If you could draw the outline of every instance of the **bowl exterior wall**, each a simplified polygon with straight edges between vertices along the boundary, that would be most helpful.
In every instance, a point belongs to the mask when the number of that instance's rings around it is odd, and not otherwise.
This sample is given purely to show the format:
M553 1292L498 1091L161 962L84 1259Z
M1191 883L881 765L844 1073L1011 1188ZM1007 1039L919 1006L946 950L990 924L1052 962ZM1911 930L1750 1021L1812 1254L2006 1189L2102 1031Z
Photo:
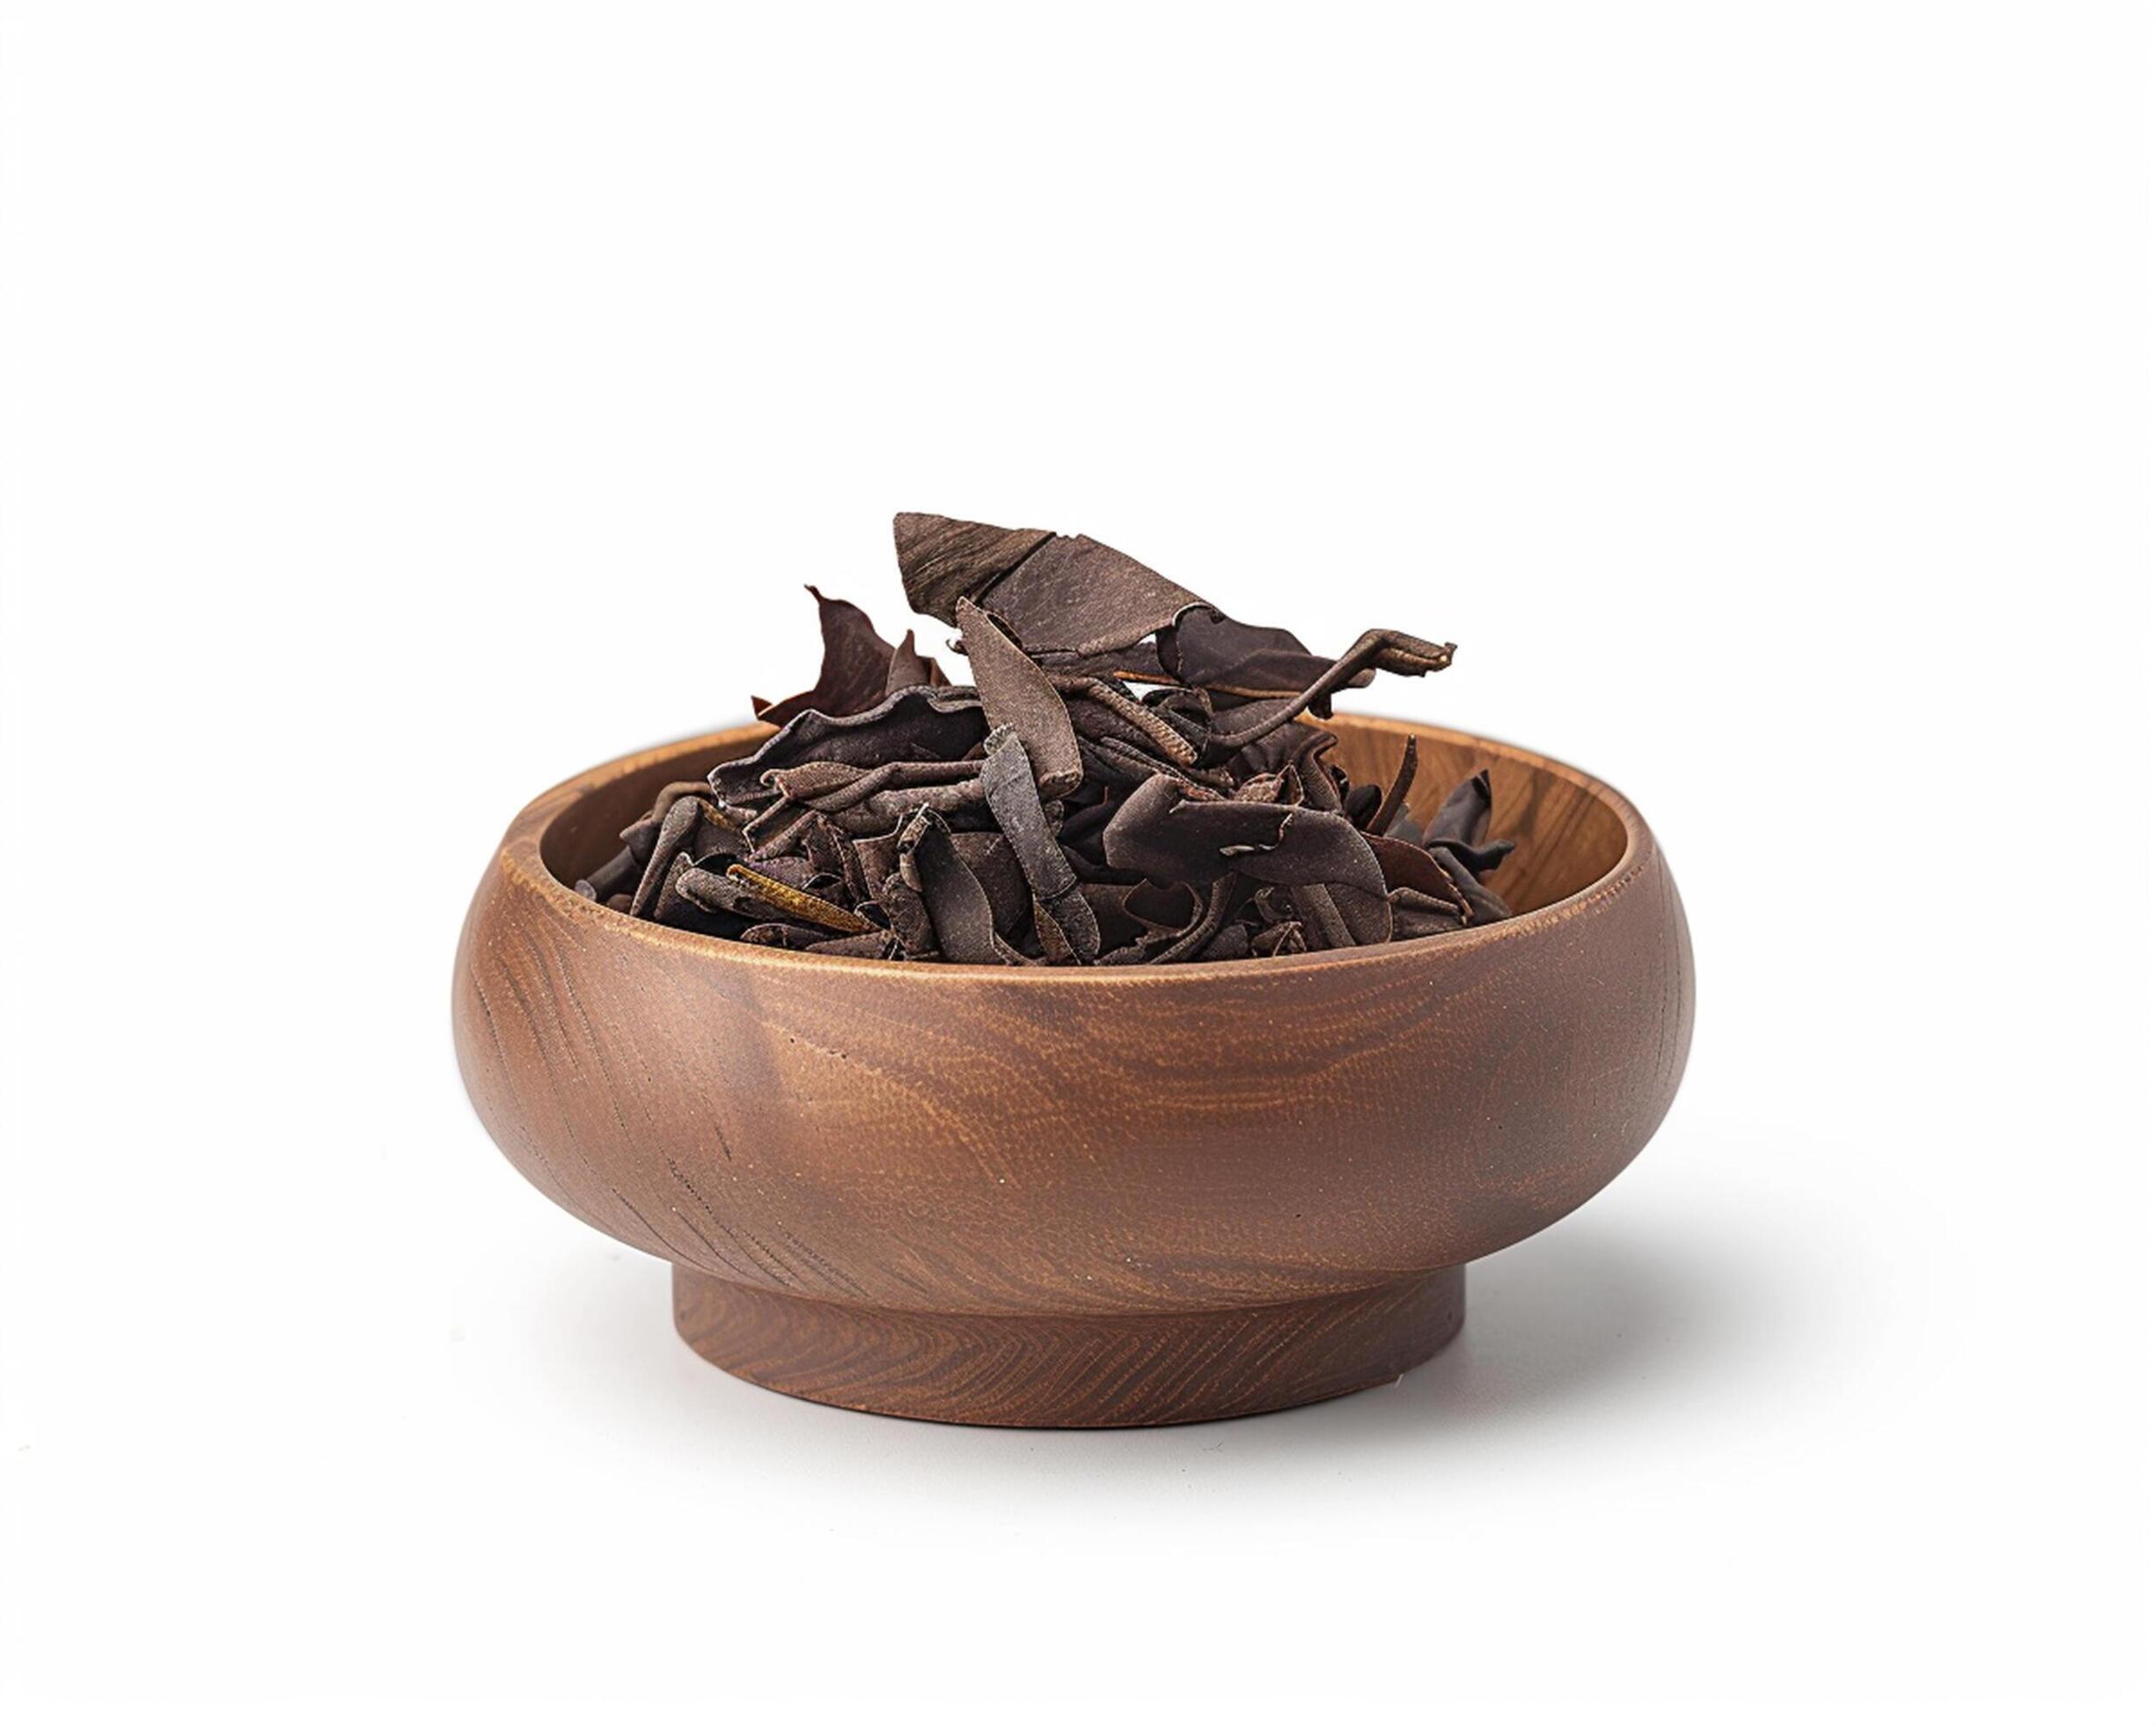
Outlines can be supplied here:
M798 958L652 929L575 897L538 863L539 835L577 789L572 782L525 811L485 874L467 919L455 967L454 1017L458 1061L480 1118L512 1163L546 1195L609 1235L714 1278L815 1299L923 1312L1104 1314L1243 1307L1356 1289L1486 1255L1562 1217L1610 1180L1647 1141L1674 1097L1689 1048L1694 990L1686 920L1666 862L1635 813L1623 865L1587 893L1492 929L1322 958L1076 976Z

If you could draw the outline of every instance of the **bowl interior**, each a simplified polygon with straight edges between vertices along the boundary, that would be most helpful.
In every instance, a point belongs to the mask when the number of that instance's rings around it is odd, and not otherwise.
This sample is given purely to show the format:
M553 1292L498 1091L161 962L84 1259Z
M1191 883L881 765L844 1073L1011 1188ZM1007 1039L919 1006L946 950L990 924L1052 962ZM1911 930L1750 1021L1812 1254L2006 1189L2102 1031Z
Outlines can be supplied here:
M1494 804L1493 835L1514 839L1517 848L1489 880L1517 914L1544 907L1591 886L1617 868L1627 848L1627 827L1616 796L1585 774L1521 749L1456 731L1385 719L1338 715L1325 723L1340 738L1335 759L1358 782L1390 782L1409 734L1418 738L1419 768L1408 803L1419 818L1428 820L1450 788L1478 769L1490 770ZM750 752L771 732L767 726L752 725L671 745L598 769L565 788L563 804L540 835L540 858L554 877L568 887L619 849L620 831L645 813L664 784L702 777L716 762Z

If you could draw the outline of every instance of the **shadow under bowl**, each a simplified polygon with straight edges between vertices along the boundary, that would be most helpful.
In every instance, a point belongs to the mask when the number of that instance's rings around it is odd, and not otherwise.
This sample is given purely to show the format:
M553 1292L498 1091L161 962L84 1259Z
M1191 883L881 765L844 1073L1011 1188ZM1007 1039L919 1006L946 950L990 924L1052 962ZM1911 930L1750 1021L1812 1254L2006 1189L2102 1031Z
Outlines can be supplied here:
M1514 746L1434 727L1338 716L1338 761L1360 781L1388 780L1411 731L1422 752L1412 809L1426 820L1447 787L1487 767L1500 833L1519 842L1493 882L1519 914L1492 927L1376 948L1147 969L991 968L837 958L748 946L629 919L573 892L664 785L754 749L769 728L745 725L613 760L546 792L512 822L473 900L457 958L452 1017L460 1069L482 1123L520 1172L577 1217L674 1265L676 1326L700 1354L750 1382L821 1402L911 1417L1015 1426L1134 1426L1261 1413L1390 1381L1448 1341L1462 1322L1463 1266L1534 1233L1590 1198L1644 1147L1675 1096L1689 1050L1693 997L1690 940L1675 885L1646 824L1620 795L1577 770Z

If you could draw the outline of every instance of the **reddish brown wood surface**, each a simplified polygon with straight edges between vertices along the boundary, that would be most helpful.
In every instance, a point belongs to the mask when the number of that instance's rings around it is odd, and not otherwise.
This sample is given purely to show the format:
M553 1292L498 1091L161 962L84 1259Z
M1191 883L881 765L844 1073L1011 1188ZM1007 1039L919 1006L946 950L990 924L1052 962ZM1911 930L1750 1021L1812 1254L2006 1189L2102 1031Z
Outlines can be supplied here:
M623 759L554 789L517 818L478 889L458 955L453 1014L460 1066L480 1118L512 1162L540 1189L597 1228L677 1264L677 1324L698 1351L744 1377L799 1396L920 1417L1014 1424L1132 1424L1261 1411L1389 1380L1443 1344L1459 1323L1458 1266L1525 1237L1591 1197L1646 1143L1674 1096L1690 1042L1690 947L1675 887L1648 829L1622 797L1580 773L1509 746L1424 726L1416 807L1480 766L1492 768L1499 831L1521 841L1495 881L1522 915L1489 929L1356 951L1116 972L898 965L757 949L639 922L581 899L562 884L599 860L658 789L767 735L754 725ZM1405 726L1337 717L1344 765L1363 780L1388 775Z
M673 1275L677 1329L699 1354L765 1387L840 1406L913 1417L1017 1426L1153 1425L1232 1416L1319 1400L1390 1382L1432 1355L1459 1331L1463 1314L1463 1270L1458 1266L1393 1280L1365 1291L1262 1306L1132 1315L1023 1316L913 1312L887 1308L847 1307L758 1289L676 1266Z

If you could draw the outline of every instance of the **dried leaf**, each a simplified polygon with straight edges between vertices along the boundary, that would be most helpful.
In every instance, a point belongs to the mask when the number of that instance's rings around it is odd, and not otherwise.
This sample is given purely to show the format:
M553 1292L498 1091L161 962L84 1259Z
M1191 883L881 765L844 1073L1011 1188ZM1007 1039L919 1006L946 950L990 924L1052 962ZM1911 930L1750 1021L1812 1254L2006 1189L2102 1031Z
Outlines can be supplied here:
M1023 744L1043 797L1058 797L1077 788L1084 775L1074 730L1063 699L1047 676L998 625L993 616L965 598L956 606L963 642L984 711L992 727L1009 727Z
M750 755L715 766L709 777L722 809L759 808L775 794L763 784L763 775L773 769L826 761L873 768L895 761L956 761L979 746L988 730L977 697L969 690L913 688L899 692L863 713L836 717L810 711L797 716Z
M1090 540L909 514L893 532L908 598L958 630L973 684L954 688L910 632L891 648L858 609L814 590L825 650L816 688L759 711L779 728L752 754L715 767L708 781L669 785L576 889L594 902L668 926L789 951L917 962L1122 965L1268 957L1441 935L1508 914L1481 879L1510 848L1488 837L1492 806L1486 774L1457 789L1425 830L1406 814L1418 756L1411 737L1388 786L1353 782L1331 757L1335 738L1317 724L1338 690L1368 683L1377 670L1413 676L1444 668L1453 650L1392 631L1369 631L1337 660L1318 658L1288 631L1245 625L1118 551Z
M1412 732L1405 740L1401 760L1390 786L1369 819L1360 823L1366 830L1382 833L1389 833L1405 804L1415 777L1418 765L1418 739Z
M1382 870L1365 835L1340 816L1315 809L1230 800L1197 800L1163 774L1127 796L1103 834L1104 851L1109 864L1143 874L1153 881L1207 883L1229 871L1281 885L1344 885L1380 899L1386 890Z
M943 958L956 963L992 964L1001 962L1005 952L996 936L993 907L985 889L952 846L950 831L936 812L923 808L902 828L898 841L899 870L905 883L919 894L934 929L936 946Z
M1007 840L1033 896L1058 929L1060 942L1078 962L1089 962L1099 954L1100 932L1073 867L1052 833L1033 769L1020 734L1005 729L991 735L980 776L989 809Z
M873 926L855 914L809 892L737 862L730 866L726 873L753 894L791 917L842 935L862 934Z
M884 685L884 694L891 694L909 687L922 686L946 687L949 680L933 657L924 655L917 649L914 631L909 629L897 648L891 652Z
M1486 768L1469 778L1449 794L1425 833L1425 844L1447 849L1477 877L1495 869L1514 848L1511 840L1485 841L1492 811L1492 794Z
M806 590L817 599L825 654L818 681L811 689L774 704L752 702L757 716L774 725L782 725L803 712L814 711L835 717L868 710L885 698L895 650L878 635L867 614L848 602L828 598L812 585Z
M1172 624L1184 611L1203 601L1120 552L1087 538L999 529L931 516L900 515L893 527L906 595L916 609L950 622L958 623L957 606L964 600L995 611L1033 658L1038 662L1078 661L1130 647Z

